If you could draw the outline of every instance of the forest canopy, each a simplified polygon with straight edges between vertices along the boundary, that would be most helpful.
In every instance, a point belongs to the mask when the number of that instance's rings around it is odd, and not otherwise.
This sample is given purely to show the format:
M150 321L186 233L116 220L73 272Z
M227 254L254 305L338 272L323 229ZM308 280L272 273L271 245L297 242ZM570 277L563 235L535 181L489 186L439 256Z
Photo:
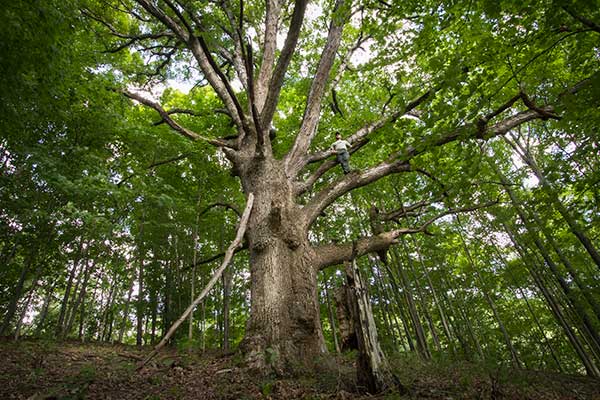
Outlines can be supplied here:
M248 364L281 372L327 351L340 352L350 347L343 295L349 263L363 276L381 348L389 357L408 354L425 359L463 359L600 377L600 157L600 5L595 1L516 1L250 0L40 0L4 2L0 32L0 334L156 345L208 282L233 239L250 193L255 197L243 243L214 287L170 342L190 349L241 349ZM337 131L349 142L351 172L344 174L331 147Z

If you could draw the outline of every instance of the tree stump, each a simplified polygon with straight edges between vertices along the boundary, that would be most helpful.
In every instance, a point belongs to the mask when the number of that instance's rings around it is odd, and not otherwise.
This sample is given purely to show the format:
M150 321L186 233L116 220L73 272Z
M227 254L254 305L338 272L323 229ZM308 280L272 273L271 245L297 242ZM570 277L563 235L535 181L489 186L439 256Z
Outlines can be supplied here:
M378 393L389 389L398 388L402 393L406 391L397 378L392 372L379 344L377 331L369 298L367 288L358 268L356 261L345 264L347 282L345 286L347 303L350 314L358 349L358 360L357 373L358 385L371 393Z

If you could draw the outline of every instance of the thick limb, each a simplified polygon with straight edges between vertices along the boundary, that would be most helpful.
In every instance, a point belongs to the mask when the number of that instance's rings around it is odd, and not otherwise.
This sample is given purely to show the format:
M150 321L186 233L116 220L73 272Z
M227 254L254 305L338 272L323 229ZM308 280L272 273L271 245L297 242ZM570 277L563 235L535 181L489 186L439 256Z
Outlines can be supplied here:
M318 124L320 117L321 103L332 67L339 47L343 28L350 14L343 9L346 7L345 0L336 0L326 44L323 50L309 93L301 126L291 150L286 156L285 161L286 170L289 176L295 176L304 165L302 161L316 133Z

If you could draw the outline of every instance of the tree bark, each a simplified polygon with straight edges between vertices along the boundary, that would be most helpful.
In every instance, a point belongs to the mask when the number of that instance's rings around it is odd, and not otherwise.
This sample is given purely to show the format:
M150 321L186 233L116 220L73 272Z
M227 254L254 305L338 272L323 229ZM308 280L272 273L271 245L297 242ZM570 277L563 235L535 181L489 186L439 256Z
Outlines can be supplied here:
M278 372L293 369L303 364L309 365L326 350L321 328L317 292L317 275L319 266L314 250L307 238L308 226L302 212L302 208L294 202L293 185L285 175L282 161L267 158L255 160L242 170L242 183L246 192L256 193L255 206L249 220L247 236L250 258L251 286L251 312L242 346L249 364L256 368L266 370L270 368Z

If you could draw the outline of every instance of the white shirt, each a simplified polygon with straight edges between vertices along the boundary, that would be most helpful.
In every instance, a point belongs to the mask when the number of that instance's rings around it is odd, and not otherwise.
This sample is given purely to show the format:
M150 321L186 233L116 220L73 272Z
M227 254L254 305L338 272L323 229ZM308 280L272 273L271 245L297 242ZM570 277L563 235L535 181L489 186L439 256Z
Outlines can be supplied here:
M337 153L340 153L344 151L347 151L348 149L351 145L348 141L341 139L336 141L331 145L331 148L335 149Z

